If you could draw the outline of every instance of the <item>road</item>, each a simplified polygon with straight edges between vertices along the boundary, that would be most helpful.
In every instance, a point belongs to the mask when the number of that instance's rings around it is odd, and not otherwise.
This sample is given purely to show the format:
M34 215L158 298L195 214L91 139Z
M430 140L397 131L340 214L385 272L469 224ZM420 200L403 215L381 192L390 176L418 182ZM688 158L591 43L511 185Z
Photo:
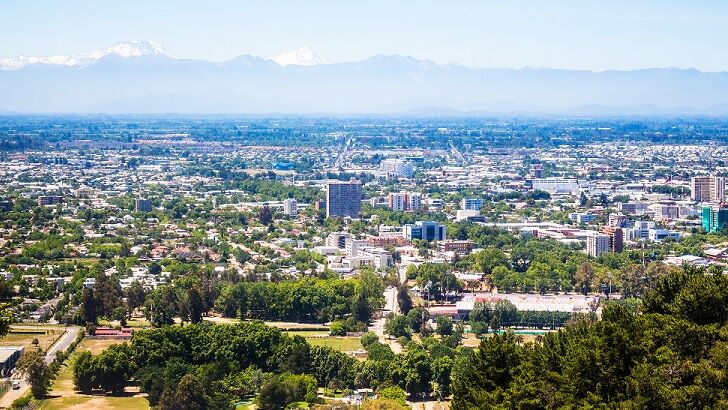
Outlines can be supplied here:
M398 353L402 352L402 347L396 340L388 339L384 334L384 326L386 319L386 315L390 312L398 313L397 291L397 287L390 286L385 289L384 293L385 301L385 305L382 318L375 321L371 327L370 330L377 334L381 343L389 345L394 353Z
M76 338L80 330L80 327L68 327L65 332L51 347L46 353L45 357L45 361L48 365L54 361L57 351L66 351L70 345ZM30 387L28 383L24 379L20 381L20 389L15 390L11 389L4 395L0 399L0 409L5 409L10 407L14 401L27 393Z

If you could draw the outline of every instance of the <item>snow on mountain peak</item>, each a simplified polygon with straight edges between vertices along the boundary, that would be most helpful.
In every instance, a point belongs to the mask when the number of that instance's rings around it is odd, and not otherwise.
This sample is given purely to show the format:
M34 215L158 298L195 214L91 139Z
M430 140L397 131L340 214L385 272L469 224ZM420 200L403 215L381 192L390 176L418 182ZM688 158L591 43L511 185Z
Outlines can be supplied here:
M31 57L21 56L0 59L0 70L16 70L32 64L64 65L67 66L80 66L85 65L110 55L117 55L124 58L144 56L163 56L171 58L177 58L168 52L160 45L154 42L137 40L133 41L120 42L107 49L93 52L70 55L38 56Z
M270 59L274 61L281 66L284 67L288 65L293 65L310 66L324 64L329 64L332 62L318 54L311 48L307 46L305 46L298 49L286 52Z
M117 54L123 57L132 57L154 55L166 56L169 57L174 58L174 56L168 52L159 44L151 41L129 41L118 43L105 51L105 55L112 54L112 53Z

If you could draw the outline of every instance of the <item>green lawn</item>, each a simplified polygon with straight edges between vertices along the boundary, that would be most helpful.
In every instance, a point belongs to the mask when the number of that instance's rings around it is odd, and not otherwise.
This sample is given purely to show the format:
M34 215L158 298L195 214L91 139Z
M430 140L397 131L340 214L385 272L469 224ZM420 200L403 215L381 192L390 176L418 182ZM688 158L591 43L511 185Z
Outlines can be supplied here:
M90 410L97 409L120 410L143 410L150 409L147 399L143 397L120 397L98 396L82 396L63 397L59 397L51 399L43 400L37 410Z
M354 351L363 349L359 338L343 337L330 337L318 338L315 337L311 338L306 338L307 342L312 345L323 346L327 346L339 351L346 352Z

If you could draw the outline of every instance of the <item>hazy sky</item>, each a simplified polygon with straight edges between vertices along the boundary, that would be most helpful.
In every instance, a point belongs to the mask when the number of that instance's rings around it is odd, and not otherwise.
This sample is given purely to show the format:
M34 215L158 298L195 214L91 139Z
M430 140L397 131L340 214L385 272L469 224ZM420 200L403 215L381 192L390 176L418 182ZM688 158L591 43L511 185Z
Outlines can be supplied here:
M728 1L665 0L541 1L412 1L396 0L198 1L127 0L121 1L60 1L7 0L0 3L0 57L86 52L109 47L115 42L127 40L153 40L179 57L220 61L244 54L271 56L306 45L334 62L359 60L378 54L404 54L443 63L453 62L482 67L543 67L603 70L654 67L693 67L708 71L728 71Z

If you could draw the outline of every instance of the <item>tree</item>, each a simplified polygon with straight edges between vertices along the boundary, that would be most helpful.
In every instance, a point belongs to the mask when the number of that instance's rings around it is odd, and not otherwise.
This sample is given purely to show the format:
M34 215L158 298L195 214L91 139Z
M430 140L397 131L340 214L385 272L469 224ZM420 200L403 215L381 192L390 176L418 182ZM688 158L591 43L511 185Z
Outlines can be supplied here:
M85 351L78 353L73 369L74 370L73 377L74 384L76 389L84 393L90 393L92 390L94 385L93 364L93 355L88 351Z
M43 352L39 348L25 352L17 362L16 371L20 374L26 377L31 386L31 392L34 398L39 399L45 397L50 385L50 378L52 374L47 366Z
M449 316L441 315L437 315L436 318L436 323L437 327L436 328L437 333L442 336L447 336L452 335L453 331L453 324L452 320Z
M409 322L406 316L402 315L398 315L391 311L386 318L384 328L384 332L389 335L396 338L401 337L410 338L411 336L410 327Z
M133 281L126 291L127 305L127 309L129 317L131 318L135 310L143 305L145 298L145 294L143 286L137 281Z
M413 305L411 297L409 293L409 290L406 284L401 284L397 286L397 299L399 310L402 314L408 314L412 308Z
M430 316L428 311L423 307L418 307L408 311L407 318L411 327L413 331L418 333L422 331L423 325L429 320Z
M502 299L495 304L493 312L493 318L497 321L499 325L513 325L517 324L518 320L518 309L513 303L506 299Z
M174 318L179 309L177 294L171 286L163 286L148 295L145 304L146 316L153 326L157 327L174 323Z
M196 324L202 322L202 314L204 309L202 297L198 288L197 287L193 287L187 290L187 300L189 315L191 323Z
M432 368L433 382L435 383L437 396L439 400L445 400L450 394L451 373L453 365L453 360L447 356L435 358L432 362Z
M271 224L273 220L273 214L270 208L266 205L264 205L258 212L257 216L261 224L267 226Z
M595 271L591 263L587 262L583 262L579 267L574 277L574 288L585 295L591 290L591 286L595 276Z
M111 317L114 309L117 307L122 306L122 301L123 293L118 280L111 278L102 272L97 275L93 293L95 301L95 305L97 310L97 314L104 317Z
M97 322L97 312L96 301L93 290L89 288L84 288L82 295L81 312L81 317L84 322L94 324Z
M177 385L175 389L169 388L161 396L159 405L162 410L203 410L207 408L207 403L205 399L203 386L199 380L192 374L187 374L182 377Z

